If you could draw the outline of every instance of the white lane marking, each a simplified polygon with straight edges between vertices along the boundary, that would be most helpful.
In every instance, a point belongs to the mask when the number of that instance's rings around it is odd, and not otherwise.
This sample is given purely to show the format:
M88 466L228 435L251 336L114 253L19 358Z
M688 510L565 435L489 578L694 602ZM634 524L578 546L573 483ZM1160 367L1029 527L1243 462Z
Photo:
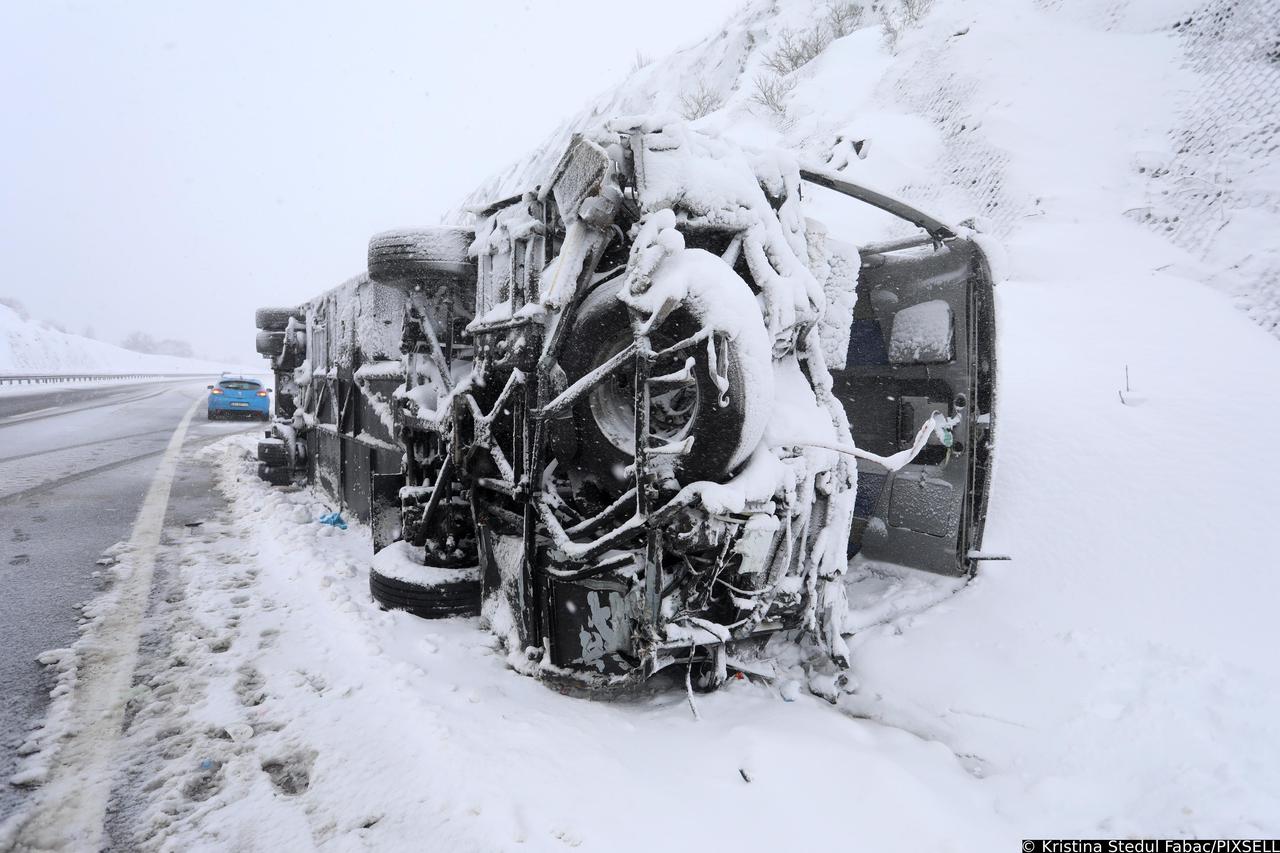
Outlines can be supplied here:
M171 487L190 422L203 399L197 398L185 413L169 441L134 524L122 570L114 586L95 603L100 609L74 646L78 655L77 684L69 731L75 734L62 744L49 780L37 793L27 819L16 835L14 850L101 850L106 809L114 775L116 746L121 734L127 696L136 666L142 622L146 613Z
M13 422L19 422L26 419L55 411L60 407L57 406L49 406L6 417L0 420L0 425L7 424Z

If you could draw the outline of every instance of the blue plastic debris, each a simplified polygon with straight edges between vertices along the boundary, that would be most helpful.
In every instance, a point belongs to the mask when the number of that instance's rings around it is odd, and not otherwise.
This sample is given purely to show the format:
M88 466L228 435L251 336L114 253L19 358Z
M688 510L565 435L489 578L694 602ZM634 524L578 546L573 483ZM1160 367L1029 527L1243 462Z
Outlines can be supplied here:
M214 761L209 758L205 758L200 761L199 766L199 770L208 770L213 769L214 765Z
M347 524L338 512L334 512L321 516L318 520L320 523L336 527L342 530L347 530Z

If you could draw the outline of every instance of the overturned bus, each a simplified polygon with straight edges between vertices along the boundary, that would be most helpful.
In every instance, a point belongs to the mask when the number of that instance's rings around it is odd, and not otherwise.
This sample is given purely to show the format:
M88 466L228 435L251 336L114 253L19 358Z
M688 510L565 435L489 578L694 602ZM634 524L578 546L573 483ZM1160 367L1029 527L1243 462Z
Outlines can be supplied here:
M260 477L278 485L307 481L371 528L374 551L369 587L378 603L428 617L475 614L505 640L513 666L541 677L594 686L629 685L679 662L707 689L734 671L760 672L770 637L800 642L837 670L844 661L845 570L852 555L939 573L967 575L979 559L991 471L995 399L994 307L990 268L977 239L834 173L800 168L783 152L747 150L684 126L630 121L575 138L539 187L472 211L469 224L378 234L370 242L367 272L298 307L258 311L258 347L275 369L277 418L258 449ZM853 246L809 214L813 187L906 220L920 232L888 244Z

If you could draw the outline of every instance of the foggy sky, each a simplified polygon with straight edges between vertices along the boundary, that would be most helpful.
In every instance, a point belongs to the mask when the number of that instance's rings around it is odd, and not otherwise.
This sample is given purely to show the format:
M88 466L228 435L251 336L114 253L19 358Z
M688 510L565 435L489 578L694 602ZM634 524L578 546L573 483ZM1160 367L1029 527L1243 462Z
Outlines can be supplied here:
M0 294L22 300L35 318L56 320L76 333L91 325L100 339L116 343L132 329L191 341L199 354L254 363L252 310L261 305L297 303L363 270L368 236L379 230L429 225L483 179L531 149L590 97L626 76L639 50L656 57L708 35L736 9L741 0L689 0L407 3L154 2L100 3L30 1L0 7L0 85L6 118L0 140L0 254L5 274ZM536 93L516 88L541 79Z

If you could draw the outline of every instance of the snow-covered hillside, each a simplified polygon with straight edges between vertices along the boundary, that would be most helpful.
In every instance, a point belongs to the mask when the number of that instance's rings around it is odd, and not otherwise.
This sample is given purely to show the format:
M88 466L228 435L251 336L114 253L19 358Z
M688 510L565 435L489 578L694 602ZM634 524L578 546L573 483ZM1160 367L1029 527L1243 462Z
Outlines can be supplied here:
M554 163L569 136L615 116L663 111L684 116L743 141L784 146L866 184L904 197L957 222L974 217L979 225L1004 239L1055 216L1082 223L1120 218L1140 224L1183 249L1177 264L1185 275L1233 294L1257 322L1280 335L1280 242L1267 237L1280 231L1280 53L1280 0L887 0L877 3L836 0L755 0L713 35L663 61L641 68L562 125L539 151L495 175L467 201L490 201L535 186ZM789 73L782 74L839 32L847 32ZM1092 265L1107 261L1087 244L1078 247Z
M0 305L0 373L69 373L73 372L106 373L138 372L151 373L216 373L232 368L227 365L195 359L138 353L85 337L61 332L40 323L24 318L8 306Z

